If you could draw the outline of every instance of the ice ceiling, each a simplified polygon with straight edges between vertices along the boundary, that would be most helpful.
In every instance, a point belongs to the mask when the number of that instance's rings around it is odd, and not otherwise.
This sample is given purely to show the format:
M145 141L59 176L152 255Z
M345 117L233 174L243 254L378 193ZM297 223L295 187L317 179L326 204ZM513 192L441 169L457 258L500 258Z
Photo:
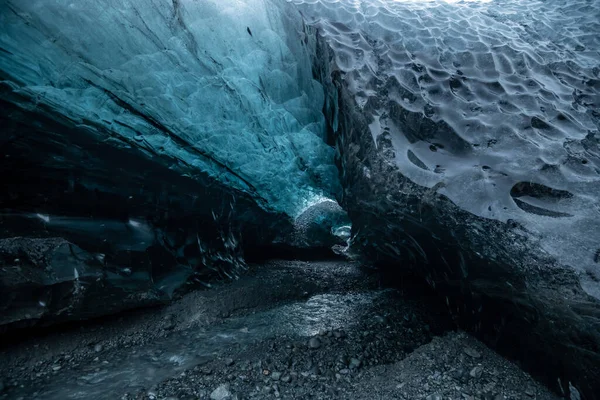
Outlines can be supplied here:
M46 106L81 125L100 124L111 134L103 139L115 146L136 147L151 155L167 155L176 164L185 164L190 175L202 170L235 188L252 194L265 207L295 215L318 197L335 197L339 189L333 149L326 144L326 124L322 111L324 99L322 87L311 75L311 56L314 52L314 36L304 35L302 21L291 17L262 1L119 1L85 1L3 1L0 5L0 71L3 83L22 97L23 108L33 104Z

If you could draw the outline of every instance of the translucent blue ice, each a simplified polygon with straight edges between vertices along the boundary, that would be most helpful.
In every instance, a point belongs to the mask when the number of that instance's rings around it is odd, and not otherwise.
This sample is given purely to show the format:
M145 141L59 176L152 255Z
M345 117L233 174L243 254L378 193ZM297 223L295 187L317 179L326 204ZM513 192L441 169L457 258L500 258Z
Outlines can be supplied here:
M325 142L325 120L321 111L324 100L322 86L312 78L312 56L315 51L315 36L307 33L298 13L288 3L263 0L205 0L201 1L119 0L96 1L34 0L30 1L3 1L0 6L0 78L16 94L22 107L46 107L50 112L64 115L90 130L100 126L111 133L103 139L115 146L138 147L149 155L167 155L173 166L192 176L199 171L207 172L229 185L252 194L264 207L294 215L316 196L334 197L339 188L332 150Z

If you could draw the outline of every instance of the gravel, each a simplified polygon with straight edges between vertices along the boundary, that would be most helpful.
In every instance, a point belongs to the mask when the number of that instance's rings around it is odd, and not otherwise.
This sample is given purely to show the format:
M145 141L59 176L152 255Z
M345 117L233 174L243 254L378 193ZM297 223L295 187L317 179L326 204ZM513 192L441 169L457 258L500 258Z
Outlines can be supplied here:
M60 378L78 379L80 367L93 370L116 354L137 352L178 333L197 332L265 311L283 309L290 303L308 303L325 294L330 302L355 301L370 293L369 301L345 317L314 314L305 328L317 327L311 331L266 335L244 344L231 342L199 363L153 383L152 389L142 388L104 398L130 400L140 400L308 399L505 400L529 399L552 400L559 399L517 367L466 333L452 331L450 319L445 320L439 308L401 290L381 288L377 274L361 269L357 264L345 262L302 262L277 261L259 265L252 265L246 276L235 282L217 285L215 289L191 293L169 306L116 317L21 341L0 353L0 364L5 368L0 376L0 399L27 399L44 398L43 393ZM240 334L250 334L259 328L249 323L239 330ZM164 329L165 323L176 320L171 329Z

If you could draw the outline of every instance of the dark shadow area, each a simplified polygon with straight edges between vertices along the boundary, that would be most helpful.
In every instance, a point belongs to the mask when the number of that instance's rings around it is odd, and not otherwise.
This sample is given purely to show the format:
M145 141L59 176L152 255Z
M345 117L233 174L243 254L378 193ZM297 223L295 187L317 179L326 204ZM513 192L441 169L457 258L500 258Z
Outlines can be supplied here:
M244 249L244 256L247 262L262 262L272 259L295 260L309 261L326 260L344 260L344 257L335 253L331 248L324 247L304 248L300 248L284 244L277 245L254 247Z
M441 321L446 321L448 328L465 330L528 372L537 380L549 387L558 395L573 398L571 393L569 377L582 372L590 375L577 380L581 399L590 400L598 399L598 382L592 379L595 369L586 369L587 360L577 359L576 353L569 350L568 343L577 343L582 347L589 346L589 354L598 353L593 337L586 338L577 327L576 317L571 321L558 321L559 315L541 315L541 305L530 298L522 297L509 292L502 296L487 296L471 282L438 280L427 282L421 274L411 272L394 263L382 263L376 266L381 270L381 276L387 286L401 288L412 298L419 298L426 303ZM586 309L584 304L565 306L577 308L577 312L597 313L591 305ZM555 324L560 324L563 329L556 329ZM422 266L427 269L433 266Z

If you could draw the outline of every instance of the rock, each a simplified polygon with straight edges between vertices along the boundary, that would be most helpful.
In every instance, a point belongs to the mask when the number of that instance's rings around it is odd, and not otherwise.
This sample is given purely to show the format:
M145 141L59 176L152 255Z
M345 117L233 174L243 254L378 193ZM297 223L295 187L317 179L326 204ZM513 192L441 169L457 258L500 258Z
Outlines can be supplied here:
M285 383L289 383L291 381L291 377L288 375L286 375L281 378L281 381Z
M61 238L33 238L15 237L0 240L0 266L5 259L12 260L17 253L21 261L19 268L3 269L0 275L0 292L11 294L0 298L0 332L5 329L49 324L69 320L87 318L118 312L129 308L161 303L161 295L145 284L127 283L113 274L108 276L104 271L105 265L98 262L96 254L84 250L71 242Z
M359 359L355 358L353 358L350 360L349 367L351 369L356 369L360 367L362 363Z
M481 376L483 372L483 367L479 365L477 366L476 366L470 371L469 375L473 378L479 379Z
M213 391L210 395L210 399L213 400L227 400L231 399L232 395L228 384L222 384Z
M97 352L101 352L103 350L103 346L100 344L96 344L94 347L94 351Z
M311 349L319 349L321 346L321 341L319 338L315 337L314 337L310 339L308 343L308 347Z
M530 397L535 397L535 388L531 386L528 386L525 390L525 394L529 396Z
M274 371L274 372L271 373L271 379L275 381L278 381L281 377L282 374L279 372Z
M334 330L333 333L334 337L337 338L344 338L346 336L344 331L342 330Z
M481 356L481 354L476 350L470 347L465 347L463 352L473 358L480 358Z
M438 393L434 393L436 394L432 394L426 397L426 400L443 400L443 396Z
M226 358L224 361L224 362L226 366L230 366L234 365L235 361L231 358Z
M165 324L163 325L163 329L166 330L173 330L176 326L175 317L172 315L169 316L165 318Z

